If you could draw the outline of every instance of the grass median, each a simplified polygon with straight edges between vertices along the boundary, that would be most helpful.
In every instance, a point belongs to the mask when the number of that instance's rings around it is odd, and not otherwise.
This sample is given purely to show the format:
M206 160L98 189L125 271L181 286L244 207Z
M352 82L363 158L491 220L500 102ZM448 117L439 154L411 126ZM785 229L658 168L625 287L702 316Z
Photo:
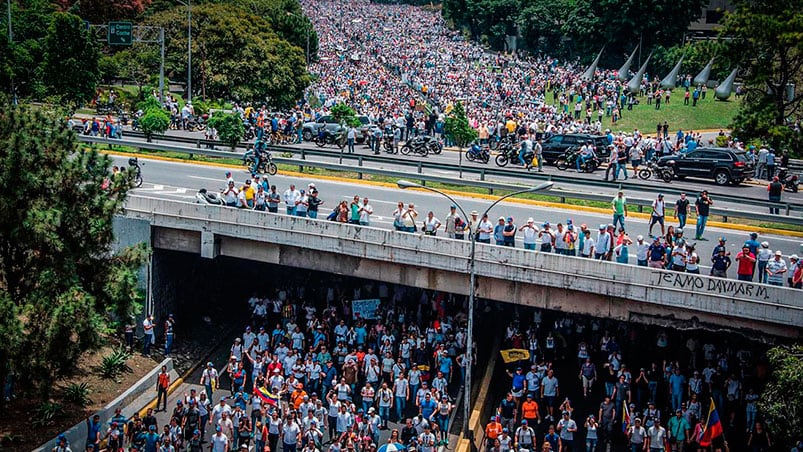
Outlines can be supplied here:
M110 149L102 149L95 147L101 152L105 151L123 154L150 155L191 163L206 163L244 167L241 159L235 157L227 158L209 157L178 152L160 151L133 148L124 146L114 146ZM297 165L278 164L279 172L302 172L311 176L315 175L376 182L395 185L397 178L362 173L362 178L358 171L337 171ZM529 193L515 196L515 198L529 200L537 202L562 204L568 207L574 206L600 210L601 213L609 213L611 208L610 203L590 200L570 199L571 194L537 194ZM803 226L779 223L765 222L757 220L743 219L730 215L728 223L738 225L749 226L763 229L803 233ZM469 194L488 195L488 190L467 185L432 182L428 182L427 186L438 189ZM628 206L628 213L640 213L638 206ZM494 190L493 196L502 196L510 192L503 190ZM667 208L666 217L671 218L674 213L673 209ZM409 178L415 181L415 174L411 174Z

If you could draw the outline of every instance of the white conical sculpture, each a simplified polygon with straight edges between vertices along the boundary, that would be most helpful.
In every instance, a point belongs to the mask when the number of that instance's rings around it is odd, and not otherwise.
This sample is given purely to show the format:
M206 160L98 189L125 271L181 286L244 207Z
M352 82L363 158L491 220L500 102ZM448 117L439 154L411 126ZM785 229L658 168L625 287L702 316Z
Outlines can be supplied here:
M602 54L604 50L604 46L600 51L595 59L591 64L581 76L581 80L590 81L594 79L594 75L596 70Z
M639 70L628 83L627 87L630 93L635 94L639 94L640 90L641 83L648 64L651 57L651 53L639 69Z
M693 81L695 86L698 86L707 84L709 79L712 68L715 58L714 56L700 73L695 77Z
M617 79L622 82L628 81L628 75L630 68L638 50L639 50L639 46L637 46L623 65L619 70L617 74Z
M736 67L730 74L715 90L715 97L720 100L723 101L728 99L733 91L734 80L735 80L738 70Z
M671 90L676 87L677 79L677 75L679 72L685 55L683 55L667 76L660 82L660 86L665 89Z

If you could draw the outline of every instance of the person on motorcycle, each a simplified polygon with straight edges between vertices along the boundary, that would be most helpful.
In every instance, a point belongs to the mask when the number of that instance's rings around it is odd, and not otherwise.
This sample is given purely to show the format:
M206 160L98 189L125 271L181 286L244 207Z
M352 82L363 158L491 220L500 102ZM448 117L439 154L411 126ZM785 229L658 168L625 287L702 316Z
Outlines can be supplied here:
M532 150L532 142L526 134L522 136L523 139L521 143L519 152L518 156L518 160L522 166L527 167L528 165L525 158Z
M474 156L476 156L476 158L481 158L482 148L477 142L478 141L474 141L471 145L469 149L469 152Z
M588 141L586 144L580 147L579 154L576 160L576 166L577 172L581 172L581 167L586 161L591 159L594 155L594 151L593 146L591 141Z

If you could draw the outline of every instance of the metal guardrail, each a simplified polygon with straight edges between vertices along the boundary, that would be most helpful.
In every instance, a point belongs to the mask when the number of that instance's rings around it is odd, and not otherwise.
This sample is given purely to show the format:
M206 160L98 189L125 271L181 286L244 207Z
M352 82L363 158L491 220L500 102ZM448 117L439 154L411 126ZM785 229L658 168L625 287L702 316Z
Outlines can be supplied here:
M449 177L420 173L413 178L409 172L360 166L356 168L352 165L274 157L275 163L298 166L302 173L307 166L335 171L357 172L360 179L366 174L418 180L424 185L432 182L475 187L487 190L492 194L494 190L505 191L514 191L522 189L522 185L482 180L458 179ZM241 158L242 154L235 152L206 149L194 149L159 143L110 139L87 136L79 136L81 142L123 146L143 149L194 154L220 158ZM726 223L729 218L742 218L803 226L803 217L770 214L729 209L711 208L710 213L715 216L721 216ZM559 199L562 204L568 199L609 202L612 196L606 195L553 190L548 195ZM638 207L639 211L652 205L653 200L628 197L628 203ZM768 209L770 205L789 212L793 209L791 204L759 202L751 199L756 204ZM557 181L554 177L533 175L529 180L548 180ZM746 204L747 200L734 201ZM367 156L358 156L364 159ZM276 148L277 152L282 148Z
M556 183L569 184L581 183L585 186L624 189L631 191L650 191L639 185L622 182L608 182L600 180L582 179L552 174L544 176L526 172L500 168L468 166L380 156L334 152L323 149L312 149L300 147L272 145L268 147L274 152L289 152L295 154L300 154L301 160L306 160L308 155L355 160L361 168L365 162L388 163L404 166L415 167L418 174L423 174L424 169L431 169L449 171L459 171L478 175L480 180L485 180L487 176L498 176L531 180L548 180ZM803 211L803 203L794 203L790 202L772 203L759 199L734 196L724 193L709 190L710 194L717 200L741 205L752 205L766 210L771 206L784 211L785 215L791 215L792 211ZM193 144L196 148L217 149L232 149L224 142L175 136L158 136L159 140L171 142ZM661 193L678 196L685 190L675 189L670 186L662 186ZM127 132L127 136L146 138L141 132ZM235 149L246 149L247 145L241 143Z

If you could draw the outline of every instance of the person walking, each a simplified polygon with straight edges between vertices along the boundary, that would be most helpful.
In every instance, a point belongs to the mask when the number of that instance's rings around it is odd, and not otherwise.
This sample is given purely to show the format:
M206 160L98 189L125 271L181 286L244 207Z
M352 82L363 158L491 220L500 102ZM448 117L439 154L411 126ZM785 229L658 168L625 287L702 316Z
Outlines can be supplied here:
M616 197L612 199L613 220L613 224L615 228L618 224L621 229L625 228L624 220L627 215L627 206L626 199L624 196L623 191L619 191Z
M652 236L652 228L656 223L660 223L661 233L662 236L665 235L665 227L664 223L665 213L665 203L663 194L659 194L656 200L653 202L651 216L649 224L648 234Z
M680 229L686 228L685 227L689 209L690 202L687 198L685 192L681 192L680 197L676 202L674 214L674 218L678 219Z
M167 372L167 368L163 365L159 374L157 378L157 401L156 408L158 412L159 406L163 400L163 406L162 411L166 411L167 408L168 394L167 392L170 385L170 376Z
M767 187L768 195L768 199L770 203L780 203L783 190L783 186L780 182L777 176L772 176L772 182L769 183ZM776 206L770 205L769 210L769 214L779 215L779 208Z
M695 202L695 209L697 217L696 232L696 240L706 240L703 235L710 211L710 206L714 204L709 196L707 190L703 190Z

